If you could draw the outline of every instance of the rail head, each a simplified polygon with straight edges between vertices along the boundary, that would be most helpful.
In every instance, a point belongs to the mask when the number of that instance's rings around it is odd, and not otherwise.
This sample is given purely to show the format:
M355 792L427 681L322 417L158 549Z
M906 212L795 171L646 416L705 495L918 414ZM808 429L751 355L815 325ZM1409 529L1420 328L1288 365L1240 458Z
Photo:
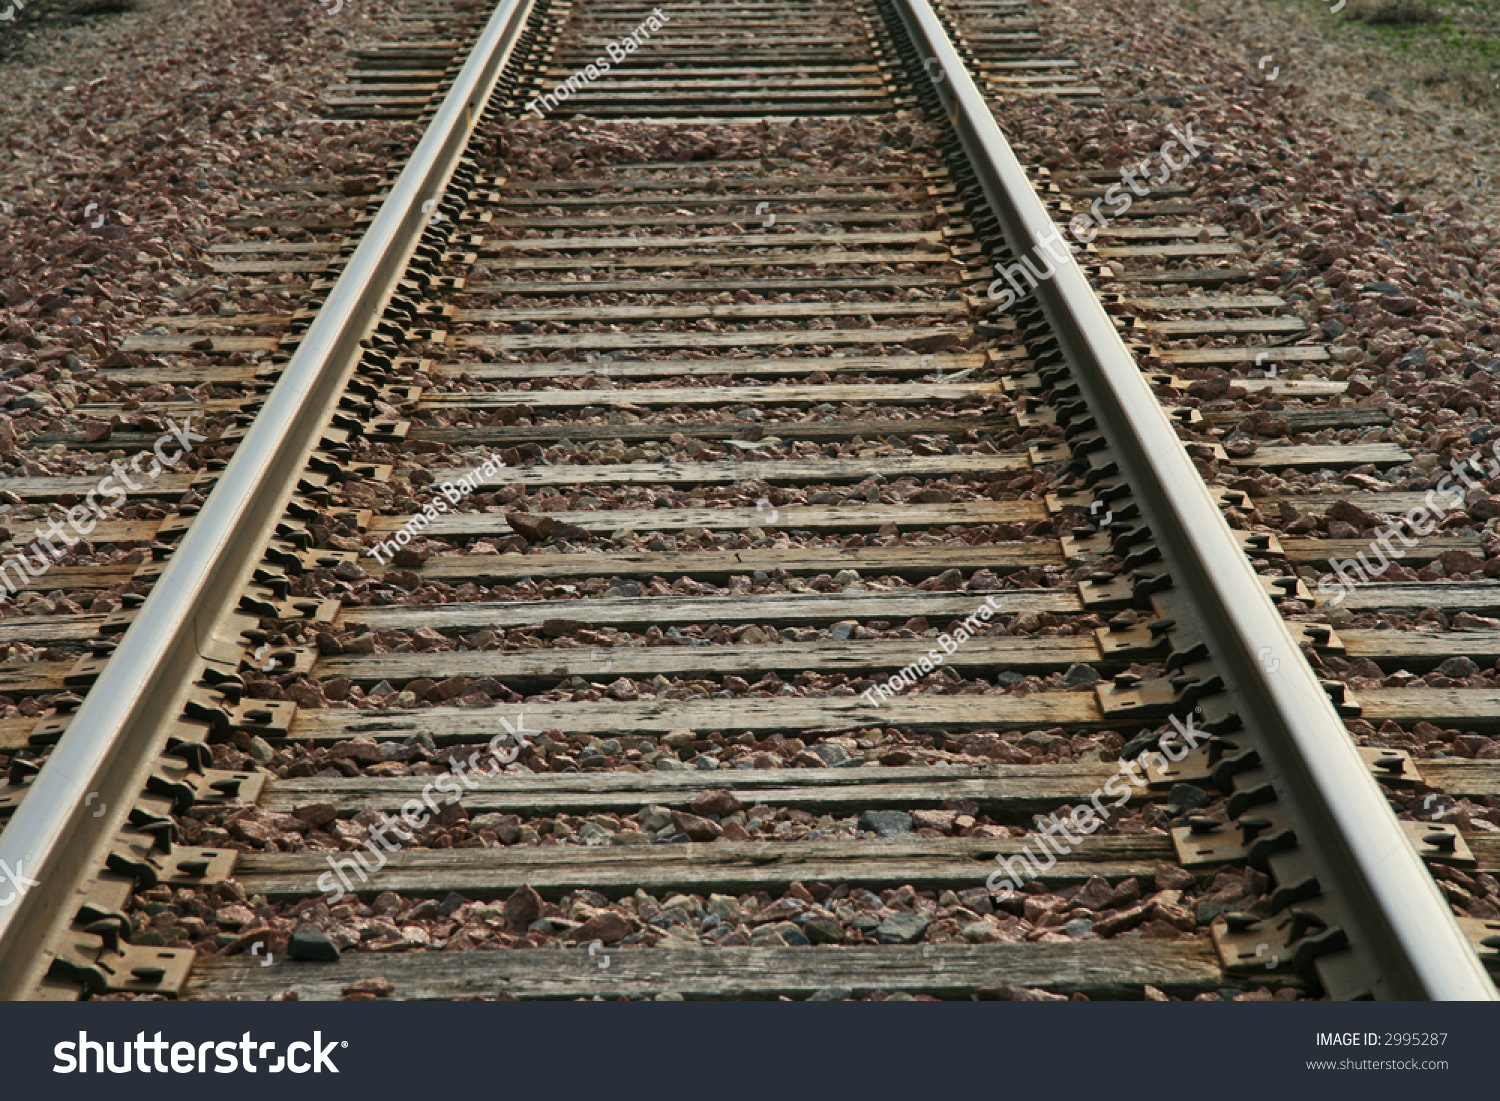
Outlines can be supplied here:
M1349 931L1382 966L1377 995L1394 999L1495 1000L1498 994L1425 866L1402 830L1325 691L1306 661L1101 303L1076 264L1060 260L1033 291L1086 398L1172 570L1197 607L1214 653L1250 722L1270 741L1279 775L1298 812L1311 822L1314 844L1323 853L1356 927ZM1018 256L1043 256L1046 238L1056 241L1056 228L927 0L891 0L926 67L1010 249ZM1259 658L1267 647L1282 657L1274 672Z
M51 963L50 944L78 908L166 741L171 718L180 714L193 677L207 658L237 640L214 637L222 617L233 610L293 492L297 477L317 444L362 353L361 341L379 320L428 224L422 202L441 197L531 15L535 0L501 0L425 133L278 382L106 666L0 836L0 866L20 868L36 883L0 902L0 999L15 1000L36 992Z

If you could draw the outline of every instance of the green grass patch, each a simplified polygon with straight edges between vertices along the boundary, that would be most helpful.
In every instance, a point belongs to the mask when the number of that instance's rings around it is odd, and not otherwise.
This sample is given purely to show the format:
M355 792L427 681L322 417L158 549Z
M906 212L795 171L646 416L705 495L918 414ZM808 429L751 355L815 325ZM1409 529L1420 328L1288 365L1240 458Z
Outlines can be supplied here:
M135 10L137 6L136 0L76 0L68 10L74 15L81 16L95 16L121 13Z
M1347 17L1373 26L1380 25L1403 27L1439 24L1443 22L1444 17L1430 0L1363 0L1350 6Z
M1466 105L1500 109L1500 0L1353 0L1333 21L1338 30L1368 44L1388 49L1415 68L1414 81L1446 98Z
M18 8L12 21L0 23L0 64L18 58L24 58L29 45L60 29L81 25L96 19L136 10L140 0L25 0L24 6ZM0 12L17 1L0 0Z

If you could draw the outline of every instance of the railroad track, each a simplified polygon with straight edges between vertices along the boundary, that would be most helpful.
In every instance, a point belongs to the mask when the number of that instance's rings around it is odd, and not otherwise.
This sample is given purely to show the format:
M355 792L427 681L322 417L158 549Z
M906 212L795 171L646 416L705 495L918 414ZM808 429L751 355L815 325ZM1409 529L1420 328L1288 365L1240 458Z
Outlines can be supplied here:
M1076 59L1054 57L1023 3L698 4L650 12L622 2L508 0L497 8L415 6L408 38L358 50L350 84L329 93L334 117L416 119L425 137L387 179L343 188L302 180L210 257L220 279L286 278L304 307L235 316L172 315L127 342L86 416L135 415L106 445L147 455L148 470L64 558L22 578L0 638L31 660L0 663L14 715L1 721L0 860L34 880L0 907L0 990L7 998L170 997L1174 997L1493 998L1499 845L1482 810L1500 790L1494 759L1433 758L1417 731L1494 732L1500 699L1483 687L1352 687L1337 672L1454 669L1448 635L1334 624L1315 582L1367 540L1333 538L1306 496L1263 500L1234 487L1238 472L1398 468L1414 457L1385 440L1245 445L1225 377L1304 432L1358 433L1372 425L1322 370L1331 353L1280 296L1252 286L1243 243L1201 217L1189 168L1111 218L1073 261L1045 264L1044 232L1108 194L1118 168L1062 184L1017 162L982 97L1100 95ZM1332 618L1442 608L1487 614L1491 583L1357 587ZM14 499L83 509L98 478L0 480ZM1450 528L1413 543L1407 564L1485 551L1478 534ZM1340 511L1404 512L1419 492L1355 494ZM1463 653L1493 661L1500 632L1476 631ZM82 435L29 445L105 450Z

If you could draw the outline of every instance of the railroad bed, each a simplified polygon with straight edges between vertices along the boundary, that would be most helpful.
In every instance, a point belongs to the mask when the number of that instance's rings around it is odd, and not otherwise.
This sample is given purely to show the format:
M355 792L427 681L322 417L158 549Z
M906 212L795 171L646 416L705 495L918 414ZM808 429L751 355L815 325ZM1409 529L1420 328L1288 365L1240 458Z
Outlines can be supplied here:
M429 138L377 183L293 179L210 249L211 274L232 292L155 319L88 381L73 433L36 434L24 446L80 455L87 473L0 477L0 488L49 517L84 502L110 467L191 426L190 451L132 485L68 555L24 581L0 623L4 830L0 850L48 873L0 915L0 987L9 997L371 998L883 998L1492 997L1500 920L1500 687L1478 669L1500 658L1483 517L1409 541L1397 583L1363 585L1331 605L1329 568L1366 550L1380 518L1417 508L1432 481L1379 475L1417 469L1283 292L1254 282L1253 240L1209 215L1189 167L1110 220L1071 265L997 309L996 272L1027 254L1043 210L1064 225L1120 178L1106 165L1064 180L1014 164L984 106L1100 96L1079 59L1056 56L1023 2L689 4L651 13L619 0L412 6L391 41L363 46L327 106L334 118L419 120ZM1003 890L995 870L1092 804L1075 838ZM618 48L625 58L548 105L541 97ZM1291 427L1271 443L1245 430L1279 417Z

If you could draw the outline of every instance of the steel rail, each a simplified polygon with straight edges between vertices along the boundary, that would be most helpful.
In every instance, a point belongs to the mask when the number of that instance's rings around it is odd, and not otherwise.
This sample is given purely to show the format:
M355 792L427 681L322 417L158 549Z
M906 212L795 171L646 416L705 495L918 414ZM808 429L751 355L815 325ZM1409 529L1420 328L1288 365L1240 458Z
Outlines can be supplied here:
M0 998L14 1000L34 994L50 966L52 938L65 929L140 793L204 658L237 640L215 638L216 625L235 607L362 353L361 342L378 322L428 224L422 201L440 199L532 12L535 0L501 0L430 125L248 432L112 656L0 837L0 868L18 869L37 884L21 891L0 885L0 940ZM99 803L108 810L94 818Z
M1075 263L1054 262L1055 274L1033 290L1166 559L1196 608L1211 654L1249 713L1242 716L1268 739L1290 809L1312 826L1312 836L1298 836L1320 853L1351 917L1350 941L1379 962L1381 973L1372 991L1378 998L1494 1001L1497 992L1419 856L1407 839L1333 706L1282 620L1105 310ZM1043 235L1057 230L927 0L892 0L916 47L1015 256L1041 256ZM1268 649L1280 659L1273 674L1259 658Z

